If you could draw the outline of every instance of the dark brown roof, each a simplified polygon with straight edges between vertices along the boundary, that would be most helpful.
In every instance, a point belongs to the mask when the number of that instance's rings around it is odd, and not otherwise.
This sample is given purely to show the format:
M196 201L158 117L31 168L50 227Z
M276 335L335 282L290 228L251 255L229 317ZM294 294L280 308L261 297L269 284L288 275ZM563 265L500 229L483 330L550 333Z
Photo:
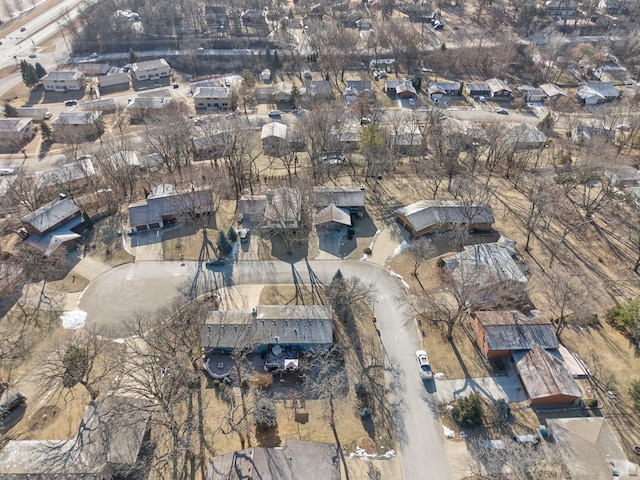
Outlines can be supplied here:
M557 396L580 398L582 393L565 364L562 360L538 345L533 345L530 351L518 353L514 352L515 365L524 386L530 399L534 400Z

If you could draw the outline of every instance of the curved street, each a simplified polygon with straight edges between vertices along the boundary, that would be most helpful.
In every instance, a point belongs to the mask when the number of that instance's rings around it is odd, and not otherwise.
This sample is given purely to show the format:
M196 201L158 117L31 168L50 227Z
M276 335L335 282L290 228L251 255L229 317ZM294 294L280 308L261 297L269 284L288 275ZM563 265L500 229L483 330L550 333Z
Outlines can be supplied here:
M357 276L374 284L376 293L375 313L386 361L385 365L390 404L392 405L400 459L405 479L433 479L444 480L450 477L435 400L428 392L420 379L415 358L415 351L418 347L418 333L413 319L403 302L406 294L400 281L379 266L361 261L301 261L296 263L244 261L225 266L215 271L208 270L197 262L142 262L124 265L106 272L89 285L78 302L78 308L88 313L87 323L111 328L116 336L122 322L139 312L152 312L180 298L187 298L214 289L242 285L303 283L309 288L312 283L328 282L339 268L345 276Z

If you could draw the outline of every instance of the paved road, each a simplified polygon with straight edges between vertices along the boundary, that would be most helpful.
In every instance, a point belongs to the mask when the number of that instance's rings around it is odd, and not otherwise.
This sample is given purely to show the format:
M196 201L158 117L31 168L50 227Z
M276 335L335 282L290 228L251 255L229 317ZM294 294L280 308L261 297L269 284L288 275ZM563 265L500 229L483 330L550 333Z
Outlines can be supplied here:
M358 276L374 283L377 292L375 312L387 363L387 379L404 475L407 480L432 479L445 480L450 478L440 426L435 409L435 400L425 389L419 378L414 354L418 346L417 333L414 321L401 301L405 293L399 281L389 275L388 271L369 263L358 261L301 261L294 264L282 262L242 262L224 267L215 272L200 268L196 262L143 262L121 266L98 277L85 291L79 302L79 308L88 313L88 322L117 326L122 318L126 320L139 311L151 311L171 303L176 296L206 291L218 286L246 284L292 284L297 277L307 285L311 285L310 278L328 281L339 267L346 276ZM197 279L197 287L193 287L193 278Z

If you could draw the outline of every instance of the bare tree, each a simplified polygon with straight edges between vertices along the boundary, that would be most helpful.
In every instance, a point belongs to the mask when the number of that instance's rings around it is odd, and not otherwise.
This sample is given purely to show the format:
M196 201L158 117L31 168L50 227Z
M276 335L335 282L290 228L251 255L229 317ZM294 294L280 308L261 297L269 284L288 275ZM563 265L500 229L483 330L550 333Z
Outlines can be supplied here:
M418 271L425 261L436 256L436 250L432 243L425 237L423 236L413 240L406 249L407 255L411 263L412 269L412 275L420 282L418 275Z
M585 304L585 299L590 297L587 293L586 286L578 276L565 273L554 270L545 275L542 282L546 297L549 303L549 308L553 315L551 319L555 326L557 337L561 335L565 328L581 326L586 323L586 312L592 311ZM590 303L591 299L586 301Z
M170 173L175 171L179 173L184 166L190 163L192 156L193 123L188 117L185 103L173 100L169 105L149 117L145 124L145 139L151 152L160 155L164 165Z

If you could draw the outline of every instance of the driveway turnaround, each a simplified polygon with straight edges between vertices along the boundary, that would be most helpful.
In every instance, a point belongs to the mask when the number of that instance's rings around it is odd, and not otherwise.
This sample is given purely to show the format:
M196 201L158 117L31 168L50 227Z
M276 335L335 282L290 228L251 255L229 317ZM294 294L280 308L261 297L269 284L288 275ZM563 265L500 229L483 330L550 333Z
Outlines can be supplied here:
M418 348L418 334L414 320L403 301L407 296L400 281L390 275L389 271L369 263L360 261L301 261L295 263L277 262L241 262L208 269L200 262L139 262L118 267L98 277L84 292L77 307L88 313L87 323L113 328L113 335L122 334L121 323L139 312L153 312L176 301L183 301L211 290L236 285L269 284L298 284L307 289L329 282L338 268L346 276L356 276L373 284L375 289L375 312L384 354L389 401L392 408L400 458L406 480L431 479L446 480L450 477L435 400L422 383L415 358L415 352Z

